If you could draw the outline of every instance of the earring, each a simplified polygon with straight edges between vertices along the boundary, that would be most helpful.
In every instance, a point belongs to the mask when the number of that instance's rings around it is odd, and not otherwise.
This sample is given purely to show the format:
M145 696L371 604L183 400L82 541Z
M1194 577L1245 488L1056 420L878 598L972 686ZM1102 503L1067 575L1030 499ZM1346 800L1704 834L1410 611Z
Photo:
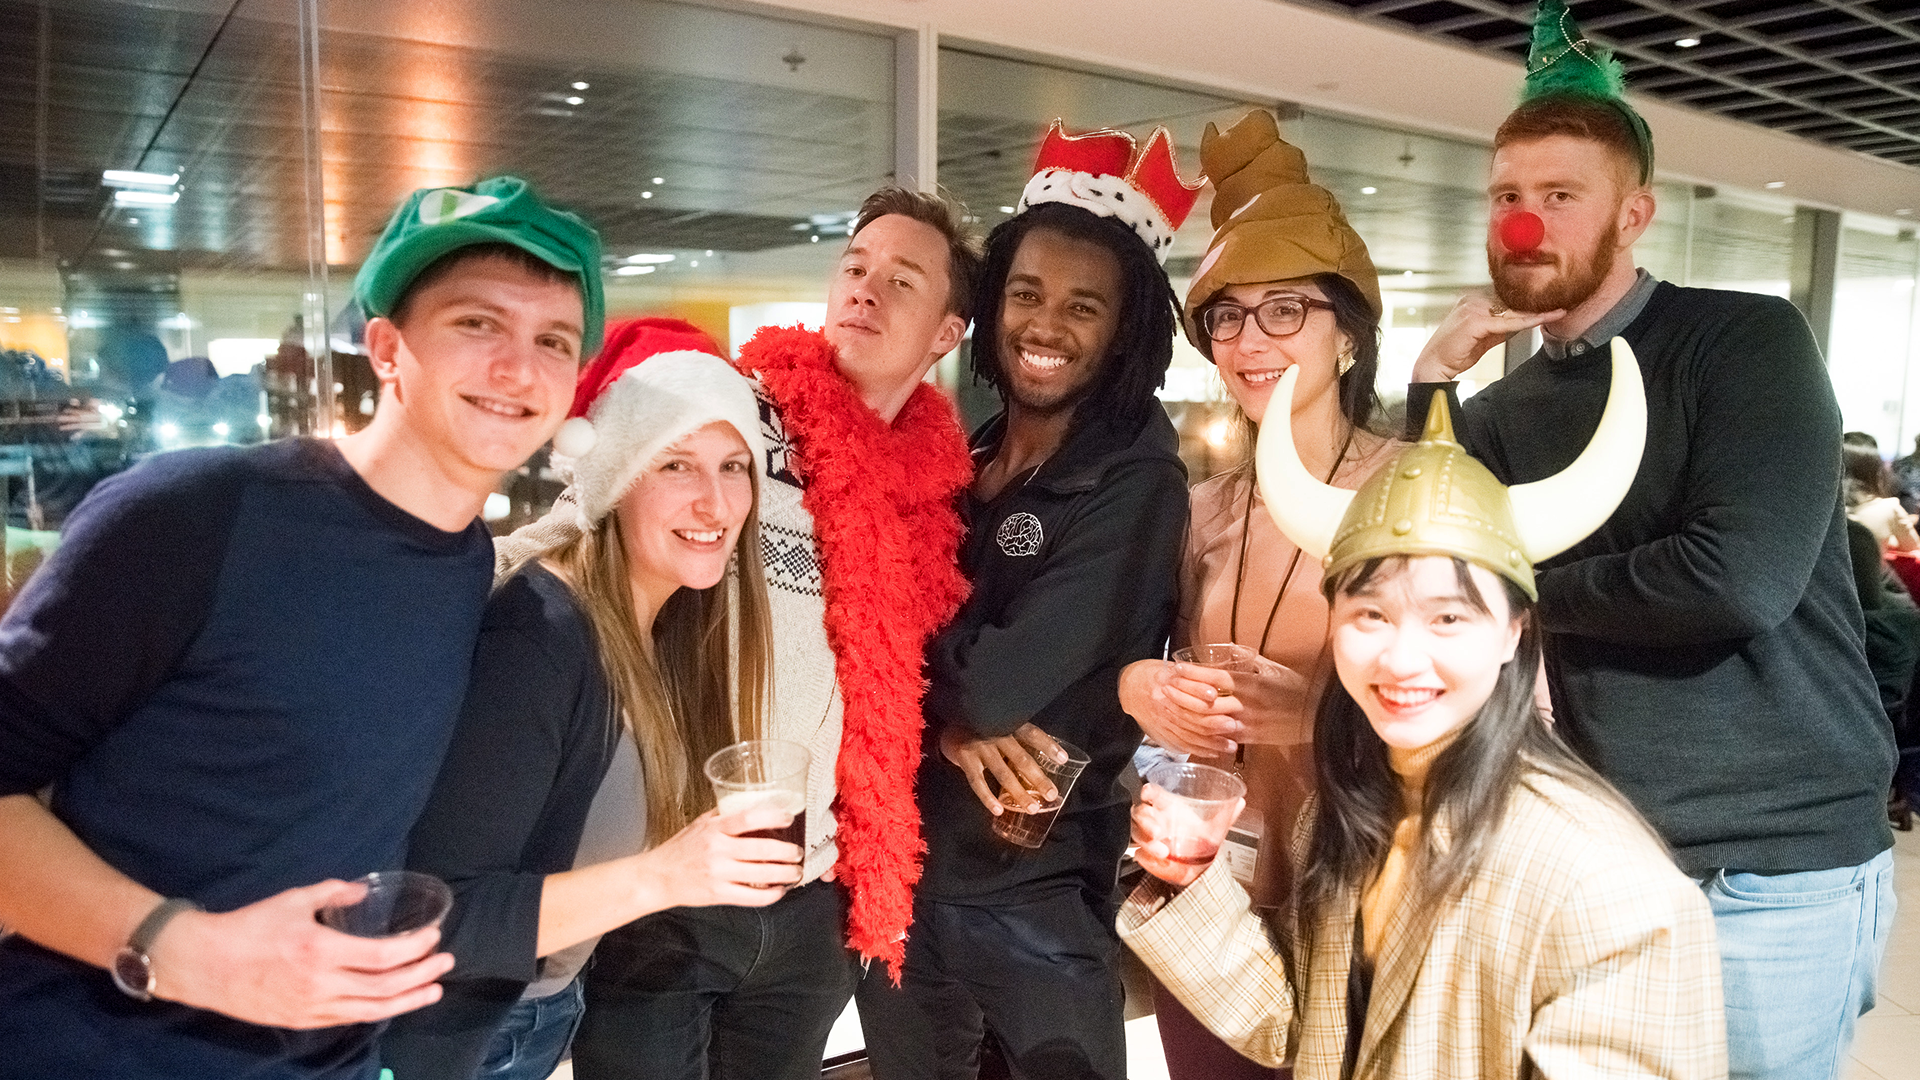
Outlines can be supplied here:
M1356 357L1353 350L1349 349L1340 353L1337 360L1337 374L1343 376L1356 364Z

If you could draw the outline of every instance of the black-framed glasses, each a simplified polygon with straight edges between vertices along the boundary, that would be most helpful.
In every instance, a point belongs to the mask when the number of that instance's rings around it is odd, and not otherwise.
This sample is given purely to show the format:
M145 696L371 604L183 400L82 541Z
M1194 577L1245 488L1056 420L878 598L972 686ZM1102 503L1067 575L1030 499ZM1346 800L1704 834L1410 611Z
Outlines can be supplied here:
M1295 295L1275 296L1251 308L1229 301L1222 301L1208 306L1201 312L1200 321L1209 339L1215 342L1227 342L1236 339L1243 331L1249 311L1264 334L1276 338L1290 336L1301 329L1310 310L1317 309L1335 311L1334 305L1328 302Z

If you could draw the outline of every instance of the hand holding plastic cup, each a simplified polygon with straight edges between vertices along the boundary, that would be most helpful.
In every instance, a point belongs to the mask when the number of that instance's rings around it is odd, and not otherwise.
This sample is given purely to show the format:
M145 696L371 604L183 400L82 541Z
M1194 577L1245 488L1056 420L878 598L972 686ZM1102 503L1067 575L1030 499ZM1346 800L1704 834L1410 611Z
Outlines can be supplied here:
M362 938L384 938L401 936L429 926L439 926L449 912L453 898L452 891L445 882L429 874L400 870L373 872L357 880L367 888L365 894L358 903L321 908L316 914L319 921L335 930Z
M1167 861L1188 866L1203 867L1213 861L1241 806L1247 789L1240 777L1221 769L1205 765L1169 762L1152 769L1145 779L1161 791L1152 801L1158 811L1158 827L1151 839L1165 846Z
M1040 848L1079 775L1090 762L1089 756L1065 741L1053 738L1037 727L1027 724L1019 731L1021 742L1029 748L1037 764L1057 791L1056 799L1039 801L1037 792L1027 792L1027 801L1037 803L1031 810L1022 811L1014 805L1022 800L1001 799L1006 805L1006 811L992 818L992 831L1000 838L1021 847Z
M786 827L747 832L741 835L784 841L804 850L806 829L807 781L811 763L809 750L799 744L778 740L750 740L733 744L713 754L705 764L705 773L712 784L720 814L731 815L761 806L772 806L793 815Z

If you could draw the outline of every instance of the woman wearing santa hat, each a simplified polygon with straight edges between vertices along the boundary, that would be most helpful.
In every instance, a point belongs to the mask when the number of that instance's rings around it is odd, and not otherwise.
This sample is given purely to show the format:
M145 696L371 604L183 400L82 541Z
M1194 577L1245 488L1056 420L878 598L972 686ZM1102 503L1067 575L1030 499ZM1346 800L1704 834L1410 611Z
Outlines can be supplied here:
M789 815L768 806L720 817L701 767L712 751L761 734L768 690L769 618L758 534L756 462L765 459L756 398L704 333L675 319L640 319L609 329L607 347L582 373L573 414L555 442L555 461L572 479L561 509L496 544L500 568L474 659L468 698L434 793L411 838L410 866L448 879L457 897L444 929L444 946L458 958L442 1001L395 1024L382 1043L382 1059L398 1080L432 1077L545 1078L559 1063L581 1015L580 975L600 934L650 913L680 906L772 904L801 876L796 845L742 834L786 826Z

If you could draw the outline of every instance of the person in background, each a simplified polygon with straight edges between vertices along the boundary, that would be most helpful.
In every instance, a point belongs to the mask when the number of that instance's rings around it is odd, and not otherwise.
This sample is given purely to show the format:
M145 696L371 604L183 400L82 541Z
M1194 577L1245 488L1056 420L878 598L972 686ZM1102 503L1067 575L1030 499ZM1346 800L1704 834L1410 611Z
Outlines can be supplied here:
M1149 873L1120 914L1122 938L1193 1012L1236 1048L1271 1066L1291 1059L1301 1080L1549 1077L1572 1080L1633 1076L1710 1080L1724 1075L1726 1051L1713 923L1707 902L1625 798L1578 758L1539 714L1534 693L1539 645L1532 560L1548 557L1602 523L1627 490L1646 429L1632 355L1617 356L1608 407L1578 465L1512 495L1454 441L1446 399L1434 399L1421 440L1381 469L1356 493L1328 487L1306 470L1284 426L1262 435L1257 466L1278 526L1324 568L1335 675L1319 700L1314 751L1322 781L1298 832L1300 871L1289 905L1263 920L1217 856L1208 867L1170 859L1169 828L1180 809L1150 783L1134 813L1136 856ZM1285 375L1274 401L1288 404L1304 373Z
M1538 609L1557 731L1647 818L1712 903L1724 971L1730 1074L1734 1078L1827 1076L1844 1057L1858 1016L1871 1007L1896 900L1886 801L1896 746L1867 665L1834 454L1842 431L1831 379L1803 317L1783 299L1742 292L1679 288L1634 268L1631 249L1653 220L1652 140L1644 121L1621 97L1620 65L1581 34L1558 0L1541 3L1524 100L1497 131L1489 188L1488 260L1496 294L1459 300L1416 361L1409 403L1417 416L1435 389L1517 330L1538 324L1546 334L1542 352L1473 396L1456 413L1462 443L1507 484L1553 475L1575 458L1605 399L1609 342L1618 336L1636 352L1647 388L1649 437L1634 486L1605 527L1540 569Z
M1920 436L1916 436L1914 452L1895 460L1891 464L1897 498L1905 511L1910 514L1920 513Z
M756 465L764 452L754 392L701 331L672 319L639 319L610 328L608 347L582 374L570 422L556 442L572 450L567 504L576 512L529 526L496 545L501 571L486 610L461 719L429 801L410 838L408 866L447 879L457 897L442 934L456 961L441 1002L397 1019L381 1041L381 1058L399 1080L544 1080L559 1065L580 1019L583 997L579 976L602 932L667 908L718 904L765 907L799 879L797 847L741 834L785 825L789 816L765 808L720 817L701 766L715 750L763 731L772 643L755 504Z
M1365 246L1330 193L1309 181L1304 154L1281 139L1272 113L1251 112L1222 134L1210 125L1202 139L1202 169L1217 190L1211 206L1216 233L1185 301L1187 336L1215 365L1244 422L1247 456L1241 465L1194 487L1171 647L1234 641L1273 663L1255 675L1145 659L1127 666L1119 682L1121 704L1157 745L1243 774L1250 804L1240 827L1263 834L1252 890L1256 910L1284 904L1294 872L1285 845L1288 828L1314 787L1311 705L1332 671L1327 642L1327 602L1317 588L1318 566L1273 526L1253 478L1252 439L1283 371L1299 370L1303 384L1287 421L1309 471L1336 487L1357 488L1401 445L1382 436L1373 425L1381 306L1377 277ZM1223 1044L1157 983L1153 1003L1173 1080L1224 1080L1273 1074Z
M1883 550L1912 551L1920 548L1920 533L1916 533L1913 518L1895 496L1895 475L1880 455L1876 439L1864 432L1845 432L1842 437L1843 491L1849 519L1867 528Z
M365 888L346 879L398 867L455 725L492 576L492 540L478 516L487 495L551 436L566 416L581 358L598 348L602 318L599 238L581 219L543 204L521 179L506 177L413 193L395 214L354 280L383 394L373 422L354 437L163 453L99 485L70 517L61 545L0 622L0 921L16 932L0 944L0 1076L201 1080L217 1076L374 1080L377 1022L435 1001L452 962L432 927L391 939L352 938L315 921L320 908L357 902Z
M621 1077L649 1080L818 1080L827 1037L852 995L863 959L898 968L911 915L921 841L911 787L921 728L922 652L927 638L956 611L967 588L956 561L961 528L955 504L971 473L964 438L946 398L922 379L938 359L958 345L971 314L978 246L956 205L930 194L886 187L865 200L833 274L824 329L765 328L741 348L737 366L753 379L764 443L758 509L772 626L773 686L766 736L804 745L812 752L802 882L768 907L676 908L637 921L603 936L586 979L586 1014L574 1044L574 1072L582 1080Z
M1186 514L1186 488L1176 432L1154 394L1172 358L1175 301L1161 261L1199 192L1178 179L1168 134L1160 129L1137 155L1133 137L1113 130L1067 136L1055 121L1015 214L989 235L972 357L974 372L1000 394L1005 410L977 430L961 563L974 584L968 603L928 648L927 726L917 785L929 848L899 986L875 969L861 983L858 1005L876 1080L976 1076L985 1038L994 1038L1017 1078L1126 1080L1126 1046L1117 941L1111 929L1118 866L1125 845L1128 796L1117 781L1139 743L1139 730L1119 707L1115 686L1123 665L1161 651L1173 612L1175 575ZM994 821L1047 803L1060 806L1038 849L1020 847L994 833ZM1065 793L1041 772L1035 757L1060 754L1060 740L1084 751L1091 763Z

